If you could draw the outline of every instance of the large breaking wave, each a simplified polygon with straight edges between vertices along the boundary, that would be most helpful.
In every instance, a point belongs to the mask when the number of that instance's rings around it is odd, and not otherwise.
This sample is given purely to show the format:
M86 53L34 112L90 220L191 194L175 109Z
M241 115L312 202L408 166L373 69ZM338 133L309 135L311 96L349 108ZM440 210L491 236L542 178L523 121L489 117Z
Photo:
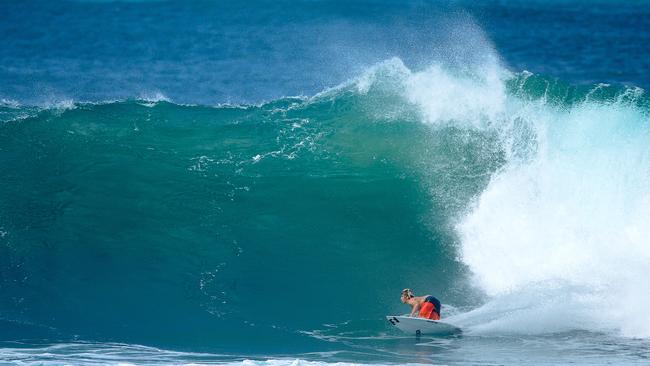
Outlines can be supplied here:
M397 59L386 60L352 81L308 98L286 98L259 105L209 107L174 104L163 99L98 103L66 103L43 109L5 101L0 109L0 172L3 184L0 193L0 313L8 330L2 337L59 337L177 345L239 345L255 331L259 347L282 351L277 339L312 347L311 329L351 321L371 334L386 332L381 315L402 310L394 295L405 286L437 294L457 312L450 318L471 333L544 333L581 329L647 337L650 321L643 308L648 292L650 195L650 125L647 99L641 89L601 85L578 87L530 73L509 73L492 56L463 68L436 64L414 72ZM159 325L164 322L170 331L160 334ZM294 306L296 298L310 306Z
M580 329L615 332L634 337L647 337L650 320L643 308L648 292L646 277L650 262L647 221L650 216L650 120L647 109L648 101L642 89L601 84L590 87L574 87L525 72L513 75L504 70L494 61L460 71L434 65L424 71L410 72L397 59L383 65L399 76L402 97L417 108L420 121L436 130L449 127L491 138L488 149L473 154L487 154L499 162L487 185L469 201L468 205L452 218L457 236L459 259L471 270L473 283L487 296L487 304L452 319L479 333L548 333ZM452 184L444 189L454 192L458 188ZM466 167L466 160L453 162ZM445 201L440 192L434 199Z

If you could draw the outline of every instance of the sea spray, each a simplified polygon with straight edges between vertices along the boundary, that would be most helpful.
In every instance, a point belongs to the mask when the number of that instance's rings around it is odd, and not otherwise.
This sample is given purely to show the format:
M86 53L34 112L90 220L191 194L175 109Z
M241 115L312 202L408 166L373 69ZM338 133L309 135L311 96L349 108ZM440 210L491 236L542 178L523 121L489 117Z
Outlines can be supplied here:
M641 308L649 291L645 279L650 263L647 222L650 217L650 125L644 92L638 88L616 88L600 84L591 88L573 87L551 79L542 79L528 72L513 75L494 62L459 71L446 69L444 65L434 64L421 71L411 71L396 58L358 79L359 90L365 93L372 87L382 88L387 82L378 76L392 76L393 91L420 112L419 119L438 133L450 128L493 137L498 141L483 152L499 165L482 191L471 200L455 221L459 240L459 256L472 272L473 281L488 297L487 304L454 319L479 332L549 333L577 329L604 331L614 330L628 336L647 337L650 319ZM437 169L433 175L437 179L450 172ZM433 198L439 201L449 200L438 191ZM455 161L462 167L467 162ZM455 187L446 186L453 193Z
M503 319L507 326L487 316L495 331L549 332L573 329L617 329L628 336L646 336L650 319L639 308L649 290L644 280L650 261L647 227L650 178L650 128L646 111L637 107L638 98L628 101L623 100L629 90L623 90L616 97L599 101L590 99L592 91L572 105L555 105L543 99L522 100L511 93L504 95L498 87L488 90L479 85L465 89L479 94L475 104L462 109L466 114L461 120L465 127L469 121L485 121L500 137L507 162L491 179L487 187L468 208L468 214L458 222L461 258L474 274L475 281L500 307L492 306L493 313L505 312L504 318L513 318L516 312L516 321ZM458 119L454 112L431 114L432 104L437 112L438 97L428 104L426 97L419 100L428 123ZM435 88L440 76L429 82ZM477 316L478 328L485 328ZM483 105L493 108L486 114ZM491 102L483 104L484 98L492 98ZM498 300L506 295L507 302ZM512 303L518 304L513 312ZM443 78L445 86L450 82Z

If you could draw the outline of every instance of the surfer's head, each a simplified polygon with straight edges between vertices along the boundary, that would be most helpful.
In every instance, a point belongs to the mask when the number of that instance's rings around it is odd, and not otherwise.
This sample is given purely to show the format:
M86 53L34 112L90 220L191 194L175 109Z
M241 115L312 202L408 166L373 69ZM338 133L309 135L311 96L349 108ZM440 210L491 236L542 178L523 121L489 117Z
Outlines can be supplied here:
M401 291L401 300L404 304L405 303L410 299L414 297L414 296L411 290L407 288Z

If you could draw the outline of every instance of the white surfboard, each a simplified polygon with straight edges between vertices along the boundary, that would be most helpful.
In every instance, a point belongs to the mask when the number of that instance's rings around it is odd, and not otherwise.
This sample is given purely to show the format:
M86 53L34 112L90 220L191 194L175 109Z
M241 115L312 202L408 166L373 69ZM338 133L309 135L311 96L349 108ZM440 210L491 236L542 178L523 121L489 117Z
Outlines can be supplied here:
M461 329L453 325L439 321L421 318L405 316L386 316L387 319L391 324L407 334L420 335L435 335L439 336L450 335L461 333Z

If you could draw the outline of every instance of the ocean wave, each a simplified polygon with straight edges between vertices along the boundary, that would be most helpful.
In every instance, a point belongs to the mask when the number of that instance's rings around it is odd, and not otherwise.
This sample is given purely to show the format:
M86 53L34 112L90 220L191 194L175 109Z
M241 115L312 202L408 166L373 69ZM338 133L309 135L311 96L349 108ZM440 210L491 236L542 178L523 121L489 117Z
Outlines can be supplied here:
M267 338L309 342L304 329L316 329L319 321L333 324L351 316L346 304L316 303L314 309L288 310L284 298L275 295L289 291L299 297L356 297L361 288L378 301L366 311L375 320L399 305L394 294L406 286L438 293L445 303L468 311L451 317L471 333L552 332L580 329L647 337L643 308L648 254L644 247L648 202L649 130L647 98L641 89L600 85L581 87L527 72L509 73L495 58L460 70L439 64L412 71L397 57L374 66L358 77L314 96L282 98L257 105L181 105L161 97L96 103L68 102L36 108L23 106L0 107L3 120L0 135L4 187L0 192L0 242L3 289L7 292L0 305L3 314L57 329L63 334L137 341L156 339L167 345L179 341L173 333L160 335L155 325L172 314L181 314L178 334L191 332L199 324L211 324L195 341L200 344L238 344L252 328ZM268 301L266 314L256 314L254 300L261 292ZM383 321L371 322L370 336L386 331ZM223 320L239 330L233 335L219 330ZM602 318L602 304L611 309L607 320ZM386 278L379 287L374 277ZM323 317L313 321L314 310Z

